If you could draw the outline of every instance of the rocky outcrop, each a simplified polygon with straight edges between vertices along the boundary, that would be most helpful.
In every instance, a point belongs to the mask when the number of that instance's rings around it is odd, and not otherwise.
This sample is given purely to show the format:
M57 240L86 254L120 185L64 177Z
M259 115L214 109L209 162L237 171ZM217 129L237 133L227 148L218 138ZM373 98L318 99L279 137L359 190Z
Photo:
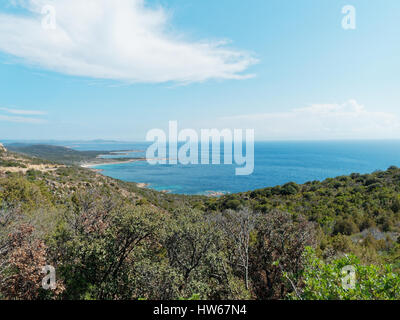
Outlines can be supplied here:
M7 152L7 150L1 142L0 144L0 153L5 152Z

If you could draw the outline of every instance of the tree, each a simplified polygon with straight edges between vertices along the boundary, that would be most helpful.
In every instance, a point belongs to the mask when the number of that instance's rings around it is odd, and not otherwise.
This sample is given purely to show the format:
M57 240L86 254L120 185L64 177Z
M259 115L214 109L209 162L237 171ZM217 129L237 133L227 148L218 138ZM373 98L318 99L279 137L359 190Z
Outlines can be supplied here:
M43 275L41 273L42 269L46 264L46 252L47 246L39 239L35 239L34 234L34 227L27 225L20 225L14 233L10 234L7 244L3 245L3 250L1 254L0 265L0 291L2 295L8 299L32 300L38 298L42 292L41 288ZM63 291L63 284L58 280L55 294L58 295Z
M303 218L299 216L296 221L289 213L274 210L259 219L256 229L257 233L257 239L256 244L251 250L251 277L253 282L254 292L259 299L281 299L285 297L288 292L296 291L298 284L294 282L303 267L303 252L306 246L313 245L315 240L314 231L314 226Z
M73 205L70 211L66 213L65 222L61 224L56 233L52 235L53 243L52 256L57 258L60 262L60 274L66 281L66 298L73 299L131 299L136 289L132 284L131 279L134 278L135 265L145 258L145 254L151 256L153 248L159 246L158 239L158 233L163 223L163 216L160 211L150 206L139 206L122 202L110 195L100 190L92 190L86 194L76 194L73 200Z
M250 237L255 227L257 216L257 214L253 212L248 208L243 208L237 211L229 210L219 216L218 223L221 226L225 236L229 240L229 245L227 249L232 251L232 255L234 258L233 264L237 264L243 271L246 290L249 290L249 259Z
M178 210L174 214L167 227L166 235L163 241L163 245L166 249L170 266L176 269L182 277L181 283L179 289L182 297L190 296L193 294L200 294L207 298L213 288L207 286L208 282L215 278L219 284L224 281L220 271L217 243L219 242L220 236L214 222L206 218L202 212L191 210L186 211Z

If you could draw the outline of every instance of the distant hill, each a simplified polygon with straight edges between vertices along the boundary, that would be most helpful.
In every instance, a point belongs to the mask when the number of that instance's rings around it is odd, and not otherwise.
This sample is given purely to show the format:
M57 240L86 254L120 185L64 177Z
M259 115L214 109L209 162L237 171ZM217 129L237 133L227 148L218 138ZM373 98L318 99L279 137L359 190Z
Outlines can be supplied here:
M82 162L95 160L98 156L104 154L108 154L108 152L102 151L78 151L68 148L59 146L45 145L37 145L21 144L18 143L7 145L8 150L39 158L47 159L47 160L59 162L66 164L74 164Z

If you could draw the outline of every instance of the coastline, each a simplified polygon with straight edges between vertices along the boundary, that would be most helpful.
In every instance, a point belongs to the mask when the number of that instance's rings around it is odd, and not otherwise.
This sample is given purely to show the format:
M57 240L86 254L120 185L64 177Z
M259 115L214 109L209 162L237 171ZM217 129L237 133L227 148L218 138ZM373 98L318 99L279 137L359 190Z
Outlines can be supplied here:
M88 169L96 172L100 174L104 170L100 169L96 169L93 167L118 164L131 163L141 161L147 161L147 159L141 158L137 159L131 159L124 161L119 160L117 161L113 161L97 163L91 162L93 163L85 163L80 165L80 167ZM204 196L212 198L217 198L227 194L229 194L229 192L214 191L209 190L211 191L205 191L203 195ZM138 187L142 189L149 189L150 183L140 182L133 182ZM160 193L167 194L172 193L172 191L170 190L161 190Z
M146 151L142 150L123 150L121 151L110 151L109 154L122 155L128 155L130 153L143 153Z
M138 162L142 161L157 160L167 160L165 161L171 160L167 158L165 159L160 159L140 158L101 158L100 159L101 155L96 158L100 161L99 162L91 161L93 162L82 163L81 162L80 167L85 168L90 168L98 166L102 166L120 164ZM118 153L120 151L115 151L114 154Z
M145 161L147 160L143 158L139 158L137 159L132 159L126 160L124 161L119 159L119 160L105 162L103 161L98 163L94 162L80 164L80 167L84 168L88 168L90 169L97 166L102 166L119 164L130 163L141 161Z
M136 183L137 187L142 188L147 188L151 185L148 183Z

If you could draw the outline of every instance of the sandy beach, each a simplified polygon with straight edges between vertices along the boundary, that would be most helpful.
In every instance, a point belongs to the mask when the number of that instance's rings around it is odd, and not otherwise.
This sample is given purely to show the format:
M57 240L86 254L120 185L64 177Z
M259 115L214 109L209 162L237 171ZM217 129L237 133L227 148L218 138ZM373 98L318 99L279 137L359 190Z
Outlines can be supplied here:
M142 188L146 188L150 185L147 183L136 183L137 187Z
M146 161L146 159L131 159L123 161L119 159L115 161L102 162L96 163L94 162L90 163L86 163L79 165L83 168L90 168L98 166L101 166L119 164L130 163L140 161Z

